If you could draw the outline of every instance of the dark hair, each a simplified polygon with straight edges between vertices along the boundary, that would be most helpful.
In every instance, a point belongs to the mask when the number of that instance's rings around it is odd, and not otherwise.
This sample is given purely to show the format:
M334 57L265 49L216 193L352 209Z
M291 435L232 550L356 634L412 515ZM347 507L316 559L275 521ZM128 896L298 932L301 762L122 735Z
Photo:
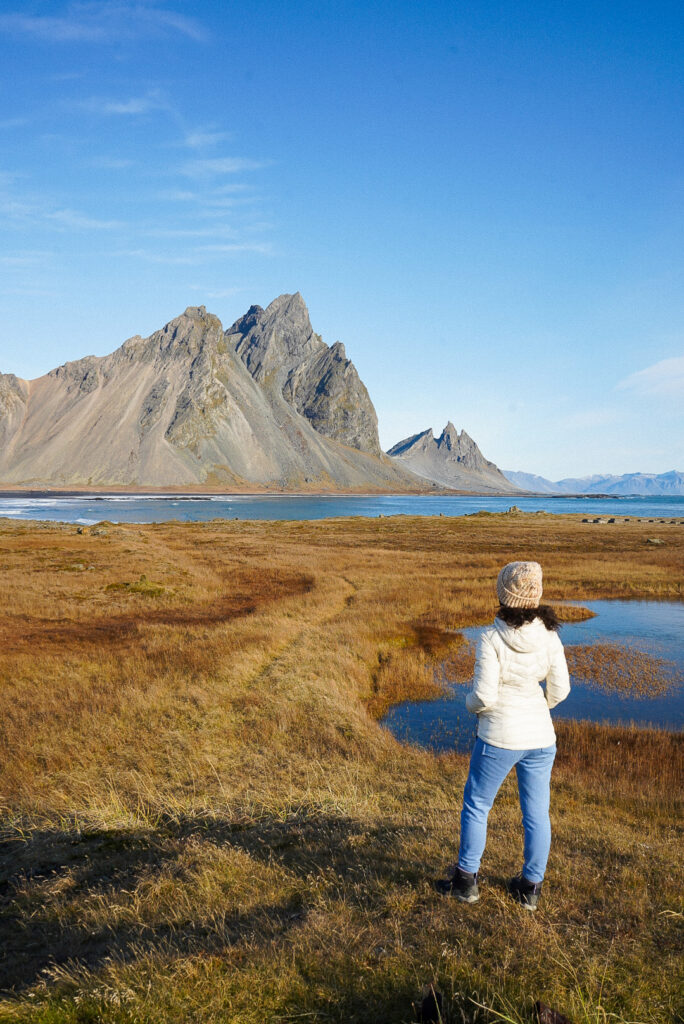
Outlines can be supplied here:
M495 617L516 629L526 623L531 622L538 618L542 621L548 631L557 631L560 627L560 623L554 610L549 605L540 605L535 608L512 607L505 605L500 605Z

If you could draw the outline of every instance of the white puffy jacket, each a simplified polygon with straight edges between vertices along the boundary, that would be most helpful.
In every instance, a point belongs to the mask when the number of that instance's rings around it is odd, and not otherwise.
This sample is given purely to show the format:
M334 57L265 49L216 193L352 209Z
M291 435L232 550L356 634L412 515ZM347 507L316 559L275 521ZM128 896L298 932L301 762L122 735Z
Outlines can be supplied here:
M552 745L556 740L549 710L565 699L570 691L569 676L563 647L557 632L548 630L538 618L515 629L497 618L492 626L484 631L478 644L473 685L466 698L467 709L478 715L478 738L491 745L513 750L541 748ZM545 692L539 684L546 679Z

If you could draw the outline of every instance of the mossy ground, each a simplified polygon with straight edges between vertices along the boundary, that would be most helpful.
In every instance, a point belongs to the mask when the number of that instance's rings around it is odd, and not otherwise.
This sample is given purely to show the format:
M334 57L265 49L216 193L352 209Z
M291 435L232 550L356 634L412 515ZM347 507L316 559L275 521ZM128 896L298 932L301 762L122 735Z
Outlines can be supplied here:
M492 584L501 563L533 557L543 564L549 601L625 597L683 599L684 529L663 525L667 545L646 545L654 524L625 523L617 531L580 523L577 517L345 520L328 522L172 524L112 527L105 536L77 535L74 527L0 523L0 669L3 681L1 733L0 1019L37 1022L409 1022L424 983L435 980L445 995L445 1021L497 1020L494 1011L525 1021L538 997L579 1021L672 1022L681 1010L681 736L562 723L551 808L554 839L542 906L535 916L508 902L503 881L521 865L521 827L514 781L508 779L492 812L480 903L470 908L437 896L431 883L455 857L466 756L440 756L398 744L375 720L391 701L429 691L435 662L464 657L455 629L491 620L495 607ZM164 590L156 595L108 586L143 576ZM78 563L88 572L63 572Z

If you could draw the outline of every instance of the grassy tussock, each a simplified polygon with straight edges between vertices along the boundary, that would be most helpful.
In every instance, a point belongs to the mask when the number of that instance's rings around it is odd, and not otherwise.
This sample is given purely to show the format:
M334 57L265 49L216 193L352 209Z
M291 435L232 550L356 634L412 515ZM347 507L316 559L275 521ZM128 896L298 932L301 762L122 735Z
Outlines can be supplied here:
M596 613L585 607L578 605L573 605L562 603L556 603L551 605L557 616L561 622L572 622L585 621L595 617Z
M490 621L496 608L492 582L504 561L533 557L544 565L548 601L683 596L684 532L670 526L667 546L645 545L647 524L624 523L618 531L590 531L572 517L500 516L460 519L150 525L79 534L71 527L0 523L0 669L2 680L0 787L0 1019L46 1024L123 1022L407 1021L424 982L438 980L448 1021L489 1021L488 1005L525 1021L538 997L574 1019L669 1023L676 1017L682 975L677 940L682 915L677 819L681 811L682 737L561 722L552 812L555 838L543 905L535 917L508 903L502 884L520 865L521 833L514 778L507 780L491 816L480 905L468 908L436 896L430 882L454 859L467 758L401 747L375 720L393 700L422 695L434 684L434 665L447 660L454 678L468 678L474 653L452 631ZM155 596L107 587L143 576L164 589Z

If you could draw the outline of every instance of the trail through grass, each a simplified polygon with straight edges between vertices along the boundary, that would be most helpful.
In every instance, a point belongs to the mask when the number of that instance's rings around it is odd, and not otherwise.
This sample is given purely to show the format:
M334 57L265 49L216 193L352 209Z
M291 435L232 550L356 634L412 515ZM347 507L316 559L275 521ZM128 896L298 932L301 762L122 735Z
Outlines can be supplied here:
M436 895L431 882L455 859L466 756L432 754L397 743L376 721L393 701L435 694L434 666L446 660L456 679L469 677L473 652L457 631L493 618L495 573L508 560L534 558L545 567L545 598L556 604L607 597L683 599L684 530L669 526L667 546L646 545L648 523L623 523L619 532L589 530L575 516L427 518L277 523L226 522L109 527L106 533L78 533L70 526L0 522L0 670L2 677L0 789L0 1019L48 1024L95 1022L408 1022L425 983L435 981L443 993L445 1021L495 1021L497 1012L525 1022L539 997L577 1021L669 1023L677 1019L682 982L681 824L682 738L672 734L560 722L552 808L554 839L542 906L533 916L508 901L504 881L521 866L521 824L514 779L507 780L492 812L480 903L470 908Z

